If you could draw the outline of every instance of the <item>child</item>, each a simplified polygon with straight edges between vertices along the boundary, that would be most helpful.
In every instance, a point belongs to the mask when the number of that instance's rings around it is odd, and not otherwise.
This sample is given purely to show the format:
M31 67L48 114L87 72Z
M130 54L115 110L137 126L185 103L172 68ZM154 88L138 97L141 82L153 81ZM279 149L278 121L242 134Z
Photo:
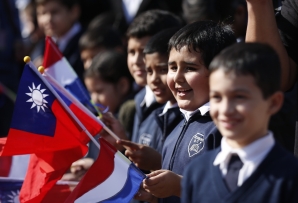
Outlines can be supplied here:
M82 36L79 41L80 52L81 58L84 64L84 68L85 70L89 68L95 55L106 50L114 50L118 51L122 53L124 52L122 45L121 37L119 33L117 31L110 27L97 27L99 28L95 28L87 30Z
M126 59L124 55L114 51L106 51L97 55L94 59L89 69L86 70L84 76L84 81L87 88L91 96L91 100L95 103L98 103L104 106L108 106L109 110L112 114L117 115L119 108L124 101L128 98L132 85L132 78L127 68Z
M68 61L75 71L80 79L84 78L83 77L83 70L84 72L83 64L80 58L80 53L78 45L79 39L84 31L78 21L80 14L80 8L77 0L35 0L36 3L37 17L39 27L41 28L46 36L50 36L54 38L57 44L59 49ZM37 66L42 64L45 43L43 39L37 45L33 51L31 56Z
M281 72L278 57L271 47L261 44L237 44L225 50L213 60L210 66L210 95L211 115L222 135L221 147L216 150L207 153L193 161L185 171L182 186L182 199L184 203L199 202L222 202L261 203L298 202L298 160L275 142L272 132L268 131L268 124L270 117L280 109L283 101L283 95L280 90Z
M226 47L236 42L235 36L229 26L220 25L211 21L198 21L184 27L180 30L170 39L169 46L169 71L167 77L167 83L177 101L179 107L184 115L184 119L178 124L167 138L164 144L162 155L162 168L168 170L162 170L156 171L148 175L148 179L144 180L143 187L154 196L164 198L162 202L180 202L180 183L185 166L197 156L208 150L213 149L219 145L221 137L209 114L209 84L208 86L209 72L208 67L213 57ZM140 191L141 197L144 194Z
M146 87L138 93L135 97L135 105L132 106L136 111L133 122L133 129L132 135L130 135L132 141L138 143L141 135L139 132L143 127L146 127L146 123L143 123L151 113L152 111L161 106L161 104L155 102L153 93L147 85L145 65L143 59L144 55L143 50L145 46L151 37L162 30L167 28L181 26L181 22L179 18L173 14L165 11L157 10L151 10L146 12L145 12L134 19L127 31L128 45L128 52L127 61L130 72L135 81L136 85L140 88ZM121 112L124 112L120 110L119 116L119 120L123 121ZM124 104L122 109L126 112L128 111L125 104Z
M160 32L152 37L148 42L143 51L145 55L144 59L147 75L147 83L151 90L153 91L156 101L161 104L166 104L150 113L146 119L147 123L146 127L142 128L139 132L141 136L139 138L138 143L139 144L127 141L123 141L117 142L127 148L125 155L129 157L140 169L147 170L157 170L161 168L161 154L164 141L166 137L182 118L178 107L176 101L167 84L168 60L168 54L167 49L169 40L174 33L179 30L176 28L170 28Z

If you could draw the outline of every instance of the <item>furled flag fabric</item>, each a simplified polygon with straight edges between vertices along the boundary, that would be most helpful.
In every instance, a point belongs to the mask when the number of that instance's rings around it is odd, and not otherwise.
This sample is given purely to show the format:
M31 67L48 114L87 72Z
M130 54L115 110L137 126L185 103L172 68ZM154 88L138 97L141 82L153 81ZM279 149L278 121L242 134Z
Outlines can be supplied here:
M39 203L64 202L69 195L71 190L74 186L70 187L66 185L57 187L57 181L61 179L63 175L69 168L72 163L85 155L79 147L76 148L68 149L67 150L55 151L54 153L32 154L30 160L29 166L20 194L20 199L21 203ZM85 146L85 150L87 151L87 147Z
M62 54L59 50L58 48L51 38L52 37L46 37L46 43L44 57L43 65L47 74L49 74L61 85L68 90L83 104L89 106L90 102L90 97L87 90L86 89L73 69L69 63Z
M51 84L54 89L65 103L66 103L71 110L82 123L86 128L90 134L94 136L100 132L104 125L97 117L93 114L83 105L62 86L54 79L50 76L47 74L43 74L44 78ZM82 143L86 144L91 140L87 137L82 137L82 139L87 139L85 140L81 140Z
M112 146L104 140L105 139L100 138L100 152L98 158L65 202L66 203L90 203L103 202L116 203L120 202L123 203L127 203L131 200L138 190L141 183L145 176L140 170L118 151Z
M35 68L26 64L23 71L19 86L12 120L7 140L5 145L2 149L2 156L23 154L40 153L72 148L81 145L82 136L87 136L82 126L78 125L66 110L67 106L59 101L56 96L57 94L51 91L51 87Z

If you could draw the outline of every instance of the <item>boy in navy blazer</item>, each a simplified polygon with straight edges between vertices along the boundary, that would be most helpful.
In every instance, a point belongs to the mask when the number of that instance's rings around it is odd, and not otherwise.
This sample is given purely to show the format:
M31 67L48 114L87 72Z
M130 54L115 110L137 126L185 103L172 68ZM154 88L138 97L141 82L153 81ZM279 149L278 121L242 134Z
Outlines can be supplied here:
M265 203L298 202L298 160L291 154L284 149L274 140L273 133L268 130L268 124L270 117L280 109L283 101L283 95L280 89L281 71L278 56L269 45L259 44L244 44L240 43L230 47L221 52L210 64L210 114L223 137L220 147L197 158L188 166L184 173L182 184L182 202L188 203L195 202L218 202Z

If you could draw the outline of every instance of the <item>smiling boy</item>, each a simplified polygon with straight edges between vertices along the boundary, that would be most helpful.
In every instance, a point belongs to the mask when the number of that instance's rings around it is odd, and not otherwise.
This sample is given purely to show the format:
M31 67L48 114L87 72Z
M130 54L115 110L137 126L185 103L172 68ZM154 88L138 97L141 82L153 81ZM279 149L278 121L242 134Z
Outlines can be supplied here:
M280 109L283 101L283 95L280 89L280 64L277 55L269 45L257 44L245 44L241 43L228 48L215 58L210 65L210 114L223 137L220 148L206 153L193 161L185 170L182 186L182 199L184 203L206 202L252 203L265 203L298 202L298 160L275 142L273 135L268 129L269 118Z
M145 190L156 197L163 198L161 202L172 202L170 203L180 202L180 183L185 166L194 158L208 150L213 149L219 145L221 137L209 114L209 87L208 83L209 77L209 72L208 67L213 57L226 47L236 42L234 34L229 26L220 25L211 21L199 21L188 25L179 30L170 40L169 45L169 54L167 83L176 100L184 118L173 130L167 138L163 146L162 159L162 169L167 169L153 172L147 176L150 177L142 182Z

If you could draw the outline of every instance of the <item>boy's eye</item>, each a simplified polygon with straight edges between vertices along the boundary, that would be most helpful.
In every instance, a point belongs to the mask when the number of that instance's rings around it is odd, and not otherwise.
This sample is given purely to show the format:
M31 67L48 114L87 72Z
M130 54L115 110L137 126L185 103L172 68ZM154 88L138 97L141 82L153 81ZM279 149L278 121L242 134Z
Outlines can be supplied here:
M216 94L212 95L210 95L210 100L217 101L219 101L221 98L221 96Z
M196 69L197 68L190 67L186 67L186 72L195 71Z
M131 49L132 50L128 50L128 53L132 55L136 54L135 53L135 51Z
M175 66L170 66L169 69L170 70L173 72L176 72L177 71L177 67Z
M161 72L162 74L166 74L168 71L168 67L163 67L162 69L161 67Z
M236 95L236 97L235 95L236 99L245 99L247 97L244 95Z
M147 74L151 75L153 71L152 70L151 68L146 68L146 70Z

